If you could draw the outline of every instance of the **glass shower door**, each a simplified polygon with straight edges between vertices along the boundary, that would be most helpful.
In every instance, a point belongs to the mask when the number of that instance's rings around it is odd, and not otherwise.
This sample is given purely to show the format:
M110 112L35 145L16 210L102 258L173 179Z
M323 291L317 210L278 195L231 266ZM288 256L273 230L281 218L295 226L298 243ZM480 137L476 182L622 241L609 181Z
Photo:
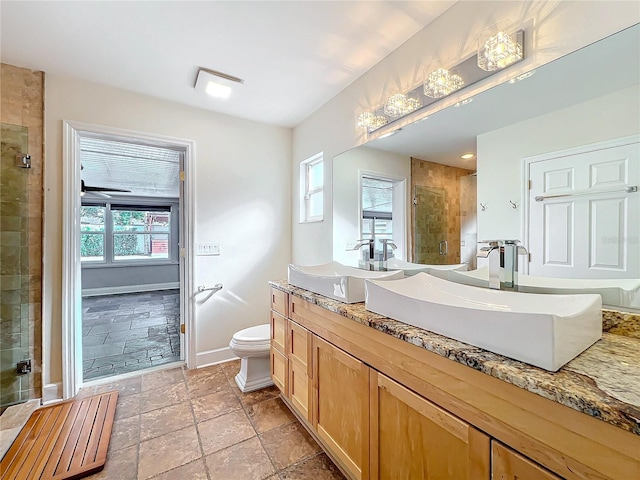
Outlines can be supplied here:
M414 224L415 228L414 241L414 263L437 265L450 263L448 259L449 247L447 239L448 229L447 200L447 193L444 188L434 187L428 187L416 185L414 193Z
M31 336L29 323L30 317L30 282L28 237L29 233L29 202L28 175L29 169L19 165L22 154L28 151L27 141L28 137L27 127L2 123L0 135L1 152L0 173L0 411L8 406L29 400L32 377L27 371L26 361L30 358ZM18 374L19 367L23 367L25 374Z

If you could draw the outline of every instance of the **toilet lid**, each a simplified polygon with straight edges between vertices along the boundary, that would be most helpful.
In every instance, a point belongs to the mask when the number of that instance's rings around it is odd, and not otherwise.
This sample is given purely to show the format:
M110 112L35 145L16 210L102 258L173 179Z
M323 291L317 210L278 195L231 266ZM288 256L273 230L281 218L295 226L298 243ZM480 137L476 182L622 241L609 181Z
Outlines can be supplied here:
M270 337L270 324L264 324L252 327L241 330L237 332L233 335L233 339L237 342L248 343L255 343L269 341Z

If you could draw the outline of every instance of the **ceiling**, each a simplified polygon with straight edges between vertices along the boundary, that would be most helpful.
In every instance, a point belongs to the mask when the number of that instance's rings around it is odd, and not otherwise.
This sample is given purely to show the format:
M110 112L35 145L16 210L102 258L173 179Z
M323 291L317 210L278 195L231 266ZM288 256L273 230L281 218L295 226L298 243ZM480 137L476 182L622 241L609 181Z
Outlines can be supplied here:
M94 1L5 1L0 2L1 62L63 76L75 77L260 122L289 127L294 127L451 6L455 1L225 1L142 1L128 2ZM244 83L226 100L215 100L197 92L193 89L198 67L205 67L244 79Z
M506 83L476 95L471 103L458 107L449 107L427 118L402 128L395 135L370 141L365 146L434 162L469 169L476 169L475 160L462 160L459 155L468 152L476 153L476 139L479 135L605 95L640 83L640 26L636 25L541 67L530 77L512 84ZM635 107L640 112L640 101Z

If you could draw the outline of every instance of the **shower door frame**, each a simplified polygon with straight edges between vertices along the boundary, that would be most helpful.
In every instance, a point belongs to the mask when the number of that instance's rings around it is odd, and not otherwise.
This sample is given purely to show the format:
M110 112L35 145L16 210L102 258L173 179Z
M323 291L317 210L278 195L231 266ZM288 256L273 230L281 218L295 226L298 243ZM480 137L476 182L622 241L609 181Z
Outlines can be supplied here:
M180 271L181 289L180 308L181 320L185 325L184 346L184 356L187 368L191 368L196 365L195 324L192 294L194 281L193 250L194 241L195 163L195 141L80 122L63 120L63 220L62 227L63 241L62 264L62 394L64 399L74 397L82 384L82 361L81 348L82 334L80 233L81 180L80 155L80 138L84 136L103 136L115 140L133 143L143 142L152 145L179 149L184 151L182 192L181 218Z

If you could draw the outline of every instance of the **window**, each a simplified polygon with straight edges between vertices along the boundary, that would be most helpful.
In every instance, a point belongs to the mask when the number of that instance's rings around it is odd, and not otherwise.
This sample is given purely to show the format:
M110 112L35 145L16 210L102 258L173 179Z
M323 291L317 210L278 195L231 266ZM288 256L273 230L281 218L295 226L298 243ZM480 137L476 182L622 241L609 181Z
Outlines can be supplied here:
M393 199L394 181L389 179L376 178L365 175L361 176L361 202L362 208L361 225L362 239L374 239L374 247L376 251L376 255L382 255L382 245L379 240L384 239L393 240Z
M152 259L169 259L170 215L170 208L166 209L112 205L111 208L114 261L134 261Z
M324 182L323 159L323 154L321 153L301 163L301 193L300 212L301 222L314 222L323 220L323 186Z
M173 218L177 218L177 202L166 205L142 205L134 203L123 203L120 198L117 203L106 202L99 204L88 204L81 206L81 256L83 263L89 264L93 263L110 264L149 262L162 262L177 261L177 245L172 245L177 237L177 225Z
M105 240L105 206L81 206L80 215L81 213L81 258L83 262L104 262L105 258L104 252Z

